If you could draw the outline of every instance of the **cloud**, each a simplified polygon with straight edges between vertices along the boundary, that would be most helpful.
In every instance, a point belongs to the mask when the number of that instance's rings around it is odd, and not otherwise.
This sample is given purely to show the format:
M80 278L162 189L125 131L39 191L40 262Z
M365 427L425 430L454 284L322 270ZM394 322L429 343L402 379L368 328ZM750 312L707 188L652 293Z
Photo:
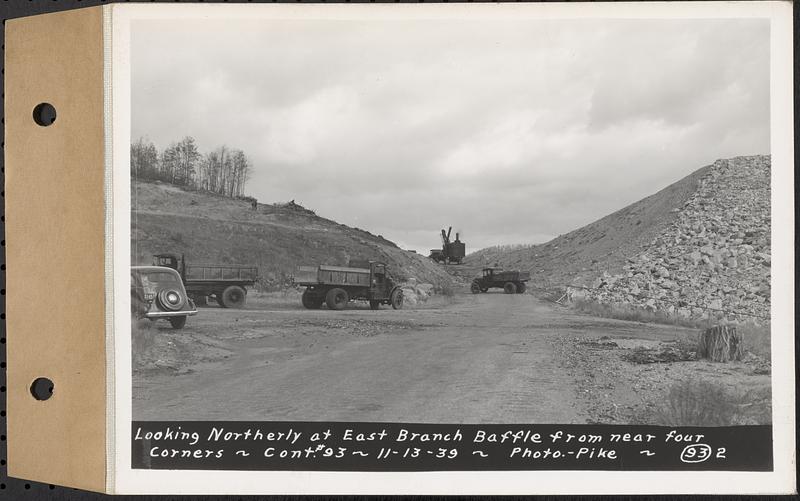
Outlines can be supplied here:
M244 150L255 168L246 191L265 202L295 199L326 217L366 229L424 252L438 245L440 228L453 225L470 248L542 241L592 221L652 193L718 158L769 152L769 24L763 20L607 20L355 21L231 21L213 19L198 21L136 21L132 31L132 137L147 136L161 147L190 134L206 152L221 144Z

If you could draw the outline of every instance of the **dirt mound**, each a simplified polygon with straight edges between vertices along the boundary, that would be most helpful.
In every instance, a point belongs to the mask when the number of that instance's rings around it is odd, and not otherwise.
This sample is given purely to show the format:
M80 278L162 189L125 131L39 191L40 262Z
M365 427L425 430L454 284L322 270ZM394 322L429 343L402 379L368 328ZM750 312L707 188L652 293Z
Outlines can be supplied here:
M132 182L132 262L136 264L150 264L153 253L164 252L183 253L189 263L251 264L259 267L260 280L259 287L265 289L279 288L290 283L297 266L323 264L345 266L351 259L385 261L395 279L402 282L412 278L419 282L432 284L436 290L450 289L453 279L437 265L424 257L402 249L383 237L318 216L311 210L294 201L272 204L254 204L252 200L237 200L205 192L189 191L167 184L155 182Z
M750 156L716 161L655 194L586 226L541 245L486 249L467 256L467 262L471 265L497 263L503 267L531 270L532 284L547 288L572 284L584 286L570 291L571 298L584 297L606 304L625 304L690 320L726 317L730 320L747 320L754 316L769 317L770 290L770 156Z

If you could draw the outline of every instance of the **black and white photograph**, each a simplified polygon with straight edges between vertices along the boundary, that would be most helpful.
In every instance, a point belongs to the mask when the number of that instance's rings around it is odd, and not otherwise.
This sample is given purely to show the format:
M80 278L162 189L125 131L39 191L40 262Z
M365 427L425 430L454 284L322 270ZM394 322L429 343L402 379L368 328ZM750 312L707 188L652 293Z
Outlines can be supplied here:
M426 16L193 16L179 21L152 16L130 20L130 230L132 419L144 422L323 422L464 425L554 424L677 427L772 426L776 335L791 345L792 334L773 324L773 131L771 127L771 20L767 17L566 16L462 15L455 9Z

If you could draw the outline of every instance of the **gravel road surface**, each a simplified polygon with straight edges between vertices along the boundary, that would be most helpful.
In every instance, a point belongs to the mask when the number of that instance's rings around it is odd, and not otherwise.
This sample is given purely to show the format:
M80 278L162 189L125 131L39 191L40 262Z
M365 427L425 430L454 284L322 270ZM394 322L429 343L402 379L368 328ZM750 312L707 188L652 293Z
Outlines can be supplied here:
M508 295L499 292L475 295L461 293L451 298L436 297L423 307L396 311L386 307L376 312L360 305L343 311L305 310L293 296L282 301L250 301L246 310L204 308L180 331L153 325L134 333L133 412L136 420L263 420L416 422L439 423L584 423L589 420L587 399L581 396L577 372L568 370L560 340L601 336L672 339L681 328L651 325L582 316L527 295Z

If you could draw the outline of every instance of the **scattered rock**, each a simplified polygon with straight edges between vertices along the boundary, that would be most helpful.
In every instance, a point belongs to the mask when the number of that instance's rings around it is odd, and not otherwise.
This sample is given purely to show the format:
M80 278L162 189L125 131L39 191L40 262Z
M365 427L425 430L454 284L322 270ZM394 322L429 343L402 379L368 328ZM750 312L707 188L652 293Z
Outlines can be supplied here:
M676 343L669 344L663 343L657 348L648 348L642 347L634 350L623 356L624 359L630 362L638 364L644 364L674 362L688 361L696 359L696 353L689 350L686 346Z

